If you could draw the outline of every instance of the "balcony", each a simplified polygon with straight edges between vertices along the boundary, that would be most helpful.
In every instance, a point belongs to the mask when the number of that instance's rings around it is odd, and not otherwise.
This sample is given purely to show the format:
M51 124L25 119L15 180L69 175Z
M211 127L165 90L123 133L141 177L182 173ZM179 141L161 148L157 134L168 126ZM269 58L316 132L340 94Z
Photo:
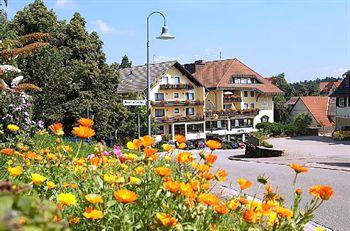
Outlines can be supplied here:
M204 101L200 100L179 100L169 101L164 100L160 101L151 101L151 105L155 107L164 107L181 106L189 106L204 105Z
M160 86L160 90L180 90L182 89L187 90L194 89L193 85L187 84L161 84Z
M259 114L259 109L247 109L239 110L225 109L227 110L213 111L207 111L206 113L206 117L212 119L222 119L237 118L254 117Z
M198 116L182 116L166 117L168 116L160 117L153 117L153 122L158 123L168 123L185 122L202 121L204 121L204 116L200 115L196 115Z
M238 102L242 102L242 98L240 96L236 95L225 95L223 99L224 103L229 103Z

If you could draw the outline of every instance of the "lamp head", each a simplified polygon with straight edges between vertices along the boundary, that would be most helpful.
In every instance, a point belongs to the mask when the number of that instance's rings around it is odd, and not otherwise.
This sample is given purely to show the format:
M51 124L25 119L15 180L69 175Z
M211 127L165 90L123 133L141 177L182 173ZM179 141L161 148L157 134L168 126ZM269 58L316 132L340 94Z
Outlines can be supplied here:
M163 26L162 28L162 32L160 36L156 37L157 39L166 40L170 40L175 38L175 37L171 35L168 31L168 30L167 26Z

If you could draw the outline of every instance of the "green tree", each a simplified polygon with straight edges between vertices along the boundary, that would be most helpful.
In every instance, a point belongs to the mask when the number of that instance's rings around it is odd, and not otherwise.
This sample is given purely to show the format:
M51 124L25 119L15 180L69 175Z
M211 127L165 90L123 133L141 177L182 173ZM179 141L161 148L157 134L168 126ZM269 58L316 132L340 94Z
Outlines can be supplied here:
M132 63L133 62L129 61L129 59L127 55L124 55L122 58L121 64L120 64L119 68L121 69L125 68L129 68L132 67Z

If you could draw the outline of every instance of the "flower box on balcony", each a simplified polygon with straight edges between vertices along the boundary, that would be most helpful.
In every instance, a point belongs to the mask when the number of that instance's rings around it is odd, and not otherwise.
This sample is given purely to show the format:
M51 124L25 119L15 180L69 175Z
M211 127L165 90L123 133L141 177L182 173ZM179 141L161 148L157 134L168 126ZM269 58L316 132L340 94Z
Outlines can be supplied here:
M178 90L183 89L187 89L189 90L194 88L193 85L187 84L161 84L160 86L160 90L170 90L174 89Z
M228 96L224 96L224 102L242 102L242 98L240 96L236 95L230 95Z

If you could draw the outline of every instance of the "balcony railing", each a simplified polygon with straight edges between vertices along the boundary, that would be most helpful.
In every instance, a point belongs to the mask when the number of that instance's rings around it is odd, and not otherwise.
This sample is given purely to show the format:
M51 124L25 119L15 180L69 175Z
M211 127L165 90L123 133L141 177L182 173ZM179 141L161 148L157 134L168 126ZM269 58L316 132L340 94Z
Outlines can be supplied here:
M242 98L240 96L234 95L230 95L228 96L224 96L224 103L240 102L242 102Z
M247 109L239 110L225 109L227 110L213 111L207 111L206 113L206 117L209 118L213 119L226 118L230 118L234 117L235 118L250 117L254 117L259 114L259 109Z
M204 105L204 101L200 100L179 100L169 101L164 100L160 101L151 101L151 105L157 107L163 107L180 106L189 106Z
M196 115L198 116L182 116L166 117L168 116L160 117L153 117L153 121L157 123L168 123L183 122L200 121L204 121L204 116L200 115Z
M174 89L178 90L183 89L189 90L194 88L193 85L187 84L161 84L160 86L160 90L170 90Z

